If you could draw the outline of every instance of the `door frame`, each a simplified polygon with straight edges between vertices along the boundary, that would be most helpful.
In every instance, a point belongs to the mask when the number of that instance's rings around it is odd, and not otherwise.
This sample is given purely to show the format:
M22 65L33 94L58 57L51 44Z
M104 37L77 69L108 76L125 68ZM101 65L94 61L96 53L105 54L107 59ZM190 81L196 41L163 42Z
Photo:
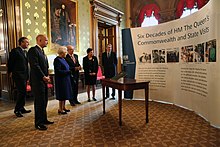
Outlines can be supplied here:
M117 53L116 40L117 39L116 36L116 26L114 25L108 24L104 22L98 22L98 31L99 29L98 36L98 43L99 49L98 47L99 52L98 50L98 54L97 56L99 60L99 63L101 66L102 62L101 64L102 58L102 53L105 52L106 48L106 47L108 44L112 44L112 52L113 52ZM102 37L100 37L100 36L101 33L101 36L104 36ZM103 38L102 40L99 38ZM103 41L104 39L104 43ZM100 44L101 42L101 46Z
M120 49L120 29L120 24L122 20L122 15L123 17L124 13L102 2L98 0L90 0L91 8L91 35L90 43L94 51L95 56L97 56L99 55L98 42L98 22L100 21L111 24L111 25L115 25L115 39L116 37L115 46L115 51L118 59L119 57L119 60L121 56ZM117 68L119 72L121 69L121 63L120 61Z

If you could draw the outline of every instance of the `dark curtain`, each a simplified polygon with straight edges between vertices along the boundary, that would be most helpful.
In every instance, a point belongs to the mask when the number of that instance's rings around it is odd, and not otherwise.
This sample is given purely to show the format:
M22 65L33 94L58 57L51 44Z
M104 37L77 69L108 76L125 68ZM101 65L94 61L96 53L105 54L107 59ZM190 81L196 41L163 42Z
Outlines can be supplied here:
M196 0L197 2L198 9L200 9L206 4L206 0Z
M185 3L186 3L186 7L189 9L193 9L193 8L195 4L195 0L186 0Z

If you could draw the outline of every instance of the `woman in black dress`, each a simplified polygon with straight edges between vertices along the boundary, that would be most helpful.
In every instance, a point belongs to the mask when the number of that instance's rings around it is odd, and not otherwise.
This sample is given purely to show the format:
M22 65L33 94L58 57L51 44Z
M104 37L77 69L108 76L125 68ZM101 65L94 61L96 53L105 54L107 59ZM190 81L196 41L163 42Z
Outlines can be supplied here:
M73 97L72 93L70 77L71 76L71 72L68 64L64 58L66 57L67 52L67 48L63 46L61 46L58 50L58 56L54 59L54 63L55 79L55 83L56 99L59 100L59 105L58 114L66 114L71 110L66 109L65 106L65 100L68 100Z
M95 94L96 86L95 88L97 78L98 66L97 56L96 58L93 53L93 49L89 48L87 50L87 57L86 55L83 59L83 66L85 77L85 84L87 89L88 101L89 103L90 101L90 86L92 87L92 91L93 97L91 98L95 101L96 101Z

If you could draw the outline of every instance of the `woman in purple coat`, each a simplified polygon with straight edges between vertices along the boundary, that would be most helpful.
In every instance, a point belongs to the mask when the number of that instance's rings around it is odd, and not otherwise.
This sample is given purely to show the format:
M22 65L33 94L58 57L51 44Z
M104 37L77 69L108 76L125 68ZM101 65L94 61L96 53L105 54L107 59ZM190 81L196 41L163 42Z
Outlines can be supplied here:
M61 46L58 50L58 56L54 59L54 63L55 79L55 83L56 99L59 100L59 105L58 114L68 114L66 113L71 111L67 109L65 107L65 101L71 98L72 98L71 79L70 81L71 74L71 70L70 72L69 66L65 59L64 59L67 53L67 48L63 46Z

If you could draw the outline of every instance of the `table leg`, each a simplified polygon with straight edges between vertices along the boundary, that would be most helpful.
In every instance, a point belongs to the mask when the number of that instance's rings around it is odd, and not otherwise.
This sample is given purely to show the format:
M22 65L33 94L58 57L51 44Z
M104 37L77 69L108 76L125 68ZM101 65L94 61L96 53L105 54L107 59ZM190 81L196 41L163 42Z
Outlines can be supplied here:
M102 85L102 89L103 99L103 114L105 114L105 87L106 86Z
M119 105L119 124L121 127L122 123L122 90L118 90L119 99L118 97Z
M146 116L146 123L150 122L149 121L148 116L149 110L148 112L149 106L148 102L149 98L149 94L148 87L148 83L145 89L145 102Z

